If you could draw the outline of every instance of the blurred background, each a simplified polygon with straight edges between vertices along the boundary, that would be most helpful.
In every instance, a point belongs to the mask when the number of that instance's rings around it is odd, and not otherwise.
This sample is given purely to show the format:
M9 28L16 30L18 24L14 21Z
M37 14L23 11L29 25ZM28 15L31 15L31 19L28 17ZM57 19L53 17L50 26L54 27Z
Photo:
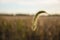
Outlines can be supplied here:
M0 0L0 13L15 14L19 13L20 15L20 13L27 14L34 14L39 11L42 10L44 10L51 14L56 13L58 13L59 15L60 11L60 0Z
M0 0L0 40L60 40L60 0ZM37 13L38 12L42 10L45 11L49 14L42 13L44 14L40 14L39 18L37 20L37 26L36 24L37 28L36 31L32 31L31 26L32 28L34 18Z

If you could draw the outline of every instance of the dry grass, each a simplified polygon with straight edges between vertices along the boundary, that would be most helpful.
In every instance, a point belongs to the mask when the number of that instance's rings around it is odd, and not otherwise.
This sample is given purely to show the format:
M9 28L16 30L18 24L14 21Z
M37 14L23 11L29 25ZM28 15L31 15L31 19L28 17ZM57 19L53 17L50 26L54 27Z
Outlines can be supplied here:
M31 29L33 16L0 16L0 40L60 40L60 17L58 16L51 16L45 17L43 16L38 19L37 30L33 32Z

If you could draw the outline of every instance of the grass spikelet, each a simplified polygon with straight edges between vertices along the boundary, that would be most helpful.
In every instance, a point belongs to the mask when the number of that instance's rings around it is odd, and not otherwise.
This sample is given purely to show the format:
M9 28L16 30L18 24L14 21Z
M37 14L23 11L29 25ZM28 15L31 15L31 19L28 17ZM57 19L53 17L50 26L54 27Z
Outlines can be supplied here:
M37 12L33 19L33 24L32 29L34 32L37 28L37 21L40 15L40 14L44 13L48 13L45 11L40 11L38 12Z

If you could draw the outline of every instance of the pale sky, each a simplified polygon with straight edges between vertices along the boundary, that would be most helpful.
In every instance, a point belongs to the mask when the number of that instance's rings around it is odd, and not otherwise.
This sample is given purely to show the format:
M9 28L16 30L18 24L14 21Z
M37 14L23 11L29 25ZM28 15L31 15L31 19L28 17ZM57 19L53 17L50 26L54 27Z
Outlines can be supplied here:
M60 0L0 0L0 12L3 13L28 13L33 14L41 10L44 10L50 13L60 13Z

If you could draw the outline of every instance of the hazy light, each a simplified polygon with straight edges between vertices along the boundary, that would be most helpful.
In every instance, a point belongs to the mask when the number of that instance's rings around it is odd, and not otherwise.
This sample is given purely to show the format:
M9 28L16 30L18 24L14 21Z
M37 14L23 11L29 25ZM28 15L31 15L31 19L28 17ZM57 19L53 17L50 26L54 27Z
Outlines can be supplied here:
M34 14L39 11L41 10L45 10L49 12L50 14L51 12L56 13L54 12L59 13L60 11L60 1L58 0L0 0L0 12L13 13L28 13L32 14L33 13Z

